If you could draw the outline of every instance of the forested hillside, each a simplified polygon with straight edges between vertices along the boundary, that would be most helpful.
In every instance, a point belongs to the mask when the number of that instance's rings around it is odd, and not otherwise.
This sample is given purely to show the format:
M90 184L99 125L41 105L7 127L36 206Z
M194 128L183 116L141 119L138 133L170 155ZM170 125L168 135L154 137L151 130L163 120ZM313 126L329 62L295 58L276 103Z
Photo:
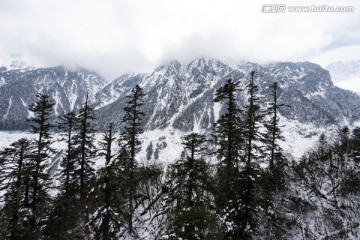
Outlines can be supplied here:
M258 72L250 71L246 73L247 85L230 77L215 89L211 102L222 109L208 132L197 131L184 133L181 139L182 151L175 162L156 161L150 156L147 162L136 159L143 146L140 137L148 123L148 92L137 84L126 93L121 113L114 111L110 121L104 125L103 138L99 143L95 138L97 113L89 103L89 95L85 94L81 108L56 116L54 112L55 103L48 95L41 93L37 94L34 102L27 107L31 116L28 120L35 137L30 139L22 138L1 150L0 157L1 206L0 219L0 238L5 239L323 239L356 239L360 238L359 225L359 190L360 128L340 127L337 132L323 133L312 149L304 155L300 161L293 161L284 154L281 145L284 140L282 127L279 123L280 113L291 113L290 108L294 108L293 102L281 102L282 84L275 81L266 83L258 80L262 77ZM59 150L51 146L54 141L60 141L65 147ZM60 132L62 139L54 139L54 132Z

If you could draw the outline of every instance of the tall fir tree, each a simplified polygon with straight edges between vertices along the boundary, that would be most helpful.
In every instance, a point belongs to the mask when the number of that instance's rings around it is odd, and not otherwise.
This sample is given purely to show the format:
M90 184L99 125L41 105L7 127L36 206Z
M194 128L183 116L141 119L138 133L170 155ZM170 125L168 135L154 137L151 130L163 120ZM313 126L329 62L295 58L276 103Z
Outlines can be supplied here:
M241 207L239 199L241 192L245 190L240 188L240 166L243 165L240 153L243 152L245 141L243 134L241 115L241 111L237 103L237 95L240 90L238 86L240 82L235 82L230 78L225 84L216 91L214 102L225 102L225 113L219 117L214 127L213 138L218 147L215 151L220 161L217 168L216 179L217 177L217 193L215 199L219 215L223 222L222 225L225 239L237 239L239 236L239 228L242 218L238 211Z
M77 118L77 123L73 137L75 148L76 159L75 174L75 182L77 182L76 187L78 190L79 197L77 205L80 210L78 217L80 224L77 228L80 229L78 234L84 238L90 234L90 225L89 227L90 214L93 203L93 197L90 197L93 182L95 178L94 159L96 155L94 119L96 119L94 111L89 105L89 99L87 93L83 107L79 111Z
M62 168L60 172L58 177L60 181L60 189L63 193L67 195L71 194L74 195L76 190L76 178L75 174L76 162L76 156L77 152L75 144L75 139L74 138L76 127L77 129L78 120L74 112L70 112L61 117L60 115L57 125L58 129L62 132L63 137L61 140L66 142L66 150L64 157L62 158L61 165Z
M116 238L120 231L122 219L121 218L121 205L119 199L121 197L119 191L122 187L118 185L119 172L115 163L113 149L116 138L114 137L115 133L112 122L110 123L107 128L102 141L100 143L100 151L99 155L105 159L105 166L101 168L97 171L97 175L96 186L97 186L96 197L95 212L92 216L91 220L96 239L108 240Z
M259 203L257 194L260 180L259 177L260 169L261 147L263 139L260 129L261 128L264 115L263 111L261 110L260 101L258 94L259 89L255 82L256 72L251 70L250 75L249 84L247 85L248 101L247 105L245 107L244 116L244 120L242 123L242 132L245 140L244 149L244 154L242 157L244 165L241 169L239 186L238 193L239 191L238 201L239 209L236 216L238 227L234 234L238 237L236 238L249 239L255 234L257 220L256 219L256 213L259 207Z
M351 155L353 158L355 162L360 163L360 127L355 127L352 132L351 141L351 148L352 150Z
M269 164L268 171L269 171L268 186L266 186L266 189L271 192L275 192L279 191L284 188L285 182L285 164L286 166L285 158L283 155L281 146L280 145L280 141L284 141L284 138L281 134L281 129L280 131L278 112L280 107L290 107L287 105L279 103L278 98L278 94L279 88L277 82L274 82L271 86L271 98L269 106L266 112L268 119L264 122L265 130L264 138L265 146L265 153L268 159L267 160Z
M73 231L74 227L78 225L79 218L77 213L79 206L79 193L78 178L75 171L78 164L77 153L74 136L77 125L77 118L74 112L70 112L61 116L60 116L57 122L57 128L59 129L62 136L61 141L65 141L66 145L65 153L60 162L60 171L56 174L59 184L57 196L53 199L48 219L44 233L44 237L52 239L68 239L72 237L76 237Z
M279 124L279 108L284 107L290 107L287 105L279 103L279 95L278 97L279 88L277 82L274 82L270 87L271 90L269 107L265 110L266 118L264 122L265 131L264 138L265 152L264 150L265 160L268 164L268 168L262 170L262 184L263 189L262 191L263 195L262 197L265 221L265 228L264 235L271 239L272 238L282 238L284 232L282 229L286 211L281 206L280 201L282 201L281 197L280 197L285 190L286 186L286 170L287 164L280 145L280 141L284 141Z
M239 90L238 86L240 82L235 82L230 78L225 84L216 91L215 95L214 102L225 102L226 106L226 112L222 115L219 118L214 126L213 134L212 135L215 143L219 146L216 150L216 153L220 161L217 174L219 181L219 186L222 190L218 197L219 204L226 206L228 202L234 195L234 186L238 177L239 155L239 151L243 143L242 134L240 126L241 126L240 109L237 103L237 95Z
M142 89L138 84L132 90L130 96L127 95L128 101L124 109L125 114L121 122L124 124L124 129L121 135L120 139L120 143L122 151L122 156L127 156L127 158L122 160L127 162L125 164L128 169L127 185L128 189L128 230L130 234L134 233L133 221L134 209L134 202L136 186L135 173L137 169L137 165L135 157L141 148L141 142L139 138L140 134L143 133L142 122L144 114L141 109L144 104L144 99L143 99L145 95Z
M95 134L94 121L96 118L93 109L89 106L88 97L88 93L85 100L84 105L79 111L77 118L78 123L76 133L73 138L76 146L76 152L78 160L78 165L80 165L76 167L76 172L78 176L79 180L79 186L80 198L84 203L87 202L88 192L89 194L91 180L94 176L95 173L93 157L94 158L96 154L95 145ZM85 206L86 209L89 206Z
M0 237L3 239L11 239L9 240L23 239L27 238L30 233L26 227L26 221L23 221L23 218L27 217L28 204L25 201L25 189L26 181L28 181L30 173L29 165L31 149L31 142L26 139L22 138L13 143L7 148L0 152L0 158L3 162L0 173L0 181L1 185L0 190L5 192L3 197L4 203L0 205L2 206L1 211L3 215L0 220L1 221L0 228Z
M173 239L207 239L213 236L215 231L215 220L214 213L210 210L212 205L212 195L214 186L212 178L210 176L209 166L202 157L206 154L206 149L204 145L206 140L204 135L195 133L191 133L183 137L182 142L184 148L183 157L174 164L169 165L167 190L169 189L167 200L167 204L174 208L170 211L169 218L168 235Z
M37 137L34 141L34 148L31 159L30 166L32 169L30 186L32 190L31 197L31 202L30 206L31 210L30 223L30 227L33 231L32 238L39 238L42 223L41 218L45 217L44 215L49 199L49 191L50 183L47 169L51 155L54 151L51 147L52 142L50 134L50 130L53 126L50 121L50 120L55 102L50 101L49 96L41 93L36 95L36 101L29 106L29 110L35 115L29 119L33 133L37 134Z

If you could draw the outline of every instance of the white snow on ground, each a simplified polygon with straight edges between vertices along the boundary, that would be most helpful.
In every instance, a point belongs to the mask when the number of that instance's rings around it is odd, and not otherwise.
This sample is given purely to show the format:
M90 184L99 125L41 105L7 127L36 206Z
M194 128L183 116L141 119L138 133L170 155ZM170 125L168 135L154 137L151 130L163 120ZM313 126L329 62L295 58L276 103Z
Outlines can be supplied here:
M12 95L9 100L9 104L6 112L3 117L3 121L5 119L7 119L8 114L11 108L12 102Z
M22 138L26 138L29 139L35 136L34 134L27 132L11 131L0 131L0 149L7 147L12 143Z
M20 101L21 100L23 105L26 109L28 113L27 119L28 118L34 117L34 112L30 111L28 108L28 106L26 102L20 97Z
M168 127L164 129L158 129L144 132L140 138L142 142L142 148L137 156L137 160L141 163L145 163L149 161L147 158L147 149L151 142L153 146L153 152L151 161L154 161L161 164L165 164L174 162L179 159L183 150L183 146L181 143L181 137L189 133ZM289 120L281 116L280 117L280 123L282 134L285 138L285 141L279 143L283 149L286 156L290 156L295 160L299 160L303 154L313 148L318 140L321 133L325 132L328 136L332 136L329 133L337 131L338 127L331 127L327 128L315 126L311 124L304 124L294 120ZM37 136L29 132L9 131L0 131L0 149L8 146L13 142L21 138L26 138L30 139ZM61 150L66 148L64 142L58 142L61 137L59 133L58 133L53 136L53 140L56 140L52 147ZM99 143L103 137L103 132L95 134L96 141L95 146ZM97 168L103 166L104 160L98 157L95 162ZM202 133L205 131L198 126L194 131ZM351 125L350 130L355 126L360 126L360 121ZM154 153L158 148L158 159L154 159ZM115 143L114 152L118 150L117 141ZM117 133L116 138L119 138L119 133ZM219 111L217 108L215 111Z
M154 152L158 145L159 149L159 160L158 158L159 163L171 163L175 161L180 158L183 147L181 143L181 138L185 133L180 131L169 128L162 130L157 130L147 131L143 133L141 137L142 141L142 148L138 156L138 160L141 162L148 160L146 159L147 154L146 150L151 141L153 146ZM166 147L162 147L164 142L166 143Z

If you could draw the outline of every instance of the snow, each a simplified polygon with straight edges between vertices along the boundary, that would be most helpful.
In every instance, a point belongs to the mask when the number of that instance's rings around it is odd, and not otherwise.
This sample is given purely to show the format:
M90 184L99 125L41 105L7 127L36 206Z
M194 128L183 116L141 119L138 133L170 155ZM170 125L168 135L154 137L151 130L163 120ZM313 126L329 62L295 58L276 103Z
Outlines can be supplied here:
M2 77L0 77L0 87L6 84L6 80Z
M283 149L285 155L295 160L300 160L304 153L312 149L319 138L320 134L324 132L329 133L334 132L338 129L334 127L323 128L325 127L318 127L314 125L301 123L296 120L289 120L279 115L282 134L285 138L285 141L278 142ZM156 147L167 145L163 148L161 147L158 149L160 158L156 159L152 156L152 160L162 164L172 163L179 159L183 150L183 146L181 143L181 137L189 133L172 128L171 125L164 129L158 129L145 131L140 137L142 144L141 150L136 157L139 163L148 162L146 150L150 143L151 142L153 146L153 151L155 151ZM0 149L7 146L11 143L23 137L28 138L32 138L34 135L28 132L14 132L0 131ZM200 118L195 120L194 132L202 133L205 130L200 127L201 116ZM103 133L95 133L96 145L103 139ZM59 142L55 142L53 147L57 149L64 149L64 144ZM101 159L96 159L96 166L100 167L104 165L104 161ZM220 104L213 108L215 112L219 112ZM55 134L53 139L59 139L61 135ZM360 121L352 125L355 126L360 126ZM117 152L117 145L113 151Z
M55 102L54 109L54 113L56 116L59 115L57 111L57 110L59 107L59 106L63 109L65 108L63 107L61 99L59 95L58 91L55 91L55 92L52 97L53 97L53 98Z
M7 119L8 114L10 110L12 103L12 95L9 100L9 104L6 112L3 116L3 120Z
M220 115L221 108L222 104L218 102L214 102L213 105L214 114L214 118L215 122L219 119Z
M283 118L285 117L280 116L280 125L282 134L286 140L279 143L283 149L285 154L289 156L290 154L294 159L299 160L305 152L309 150L319 138L319 135L326 129L319 128L313 125L309 124L303 124L295 120L290 120Z
M24 100L20 97L20 99L22 103L22 104L25 108L27 110L28 114L27 118L35 117L34 116L34 112L30 111L28 108L28 106Z
M308 93L304 95L306 98L310 99L317 96L324 98L326 98L325 94L326 90L320 87L317 91Z
M69 93L68 99L69 99L70 106L70 110L73 111L74 109L75 104L78 97L77 92L77 86L76 81L74 78L72 81L71 89Z
M34 134L28 133L30 132L10 131L0 131L0 149L7 147L12 143L22 138L29 138L27 139L34 137Z
M174 162L180 158L183 147L181 143L181 138L185 133L180 131L172 129L170 127L162 130L158 130L146 131L142 134L141 138L142 142L142 148L138 156L138 161L142 162L147 160L146 157L146 149L148 145L149 145L151 141L155 149L158 143L166 142L166 147L160 150L159 157L158 161L165 164Z

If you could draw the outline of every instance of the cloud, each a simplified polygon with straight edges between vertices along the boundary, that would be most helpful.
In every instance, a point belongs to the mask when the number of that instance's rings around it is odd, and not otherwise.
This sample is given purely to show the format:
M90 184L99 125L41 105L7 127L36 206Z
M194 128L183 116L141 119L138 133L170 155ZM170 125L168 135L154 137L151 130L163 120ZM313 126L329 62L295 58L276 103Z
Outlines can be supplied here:
M150 71L160 64L175 59L187 62L199 56L211 57L229 61L238 60L247 60L257 62L280 61L298 61L311 60L324 64L330 61L354 58L359 54L360 32L360 1L327 1L326 5L355 5L355 12L351 13L261 13L262 4L279 3L278 1L267 0L247 2L236 0L200 0L196 1L184 0L143 0L139 1L121 0L98 1L94 0L61 1L49 0L14 0L10 1L0 0L0 61L6 62L6 57L15 54L20 54L24 59L41 65L50 66L61 64L72 65L77 64L97 71L110 80L127 71ZM299 5L326 4L308 0L293 0L290 5ZM282 3L289 5L289 0Z

